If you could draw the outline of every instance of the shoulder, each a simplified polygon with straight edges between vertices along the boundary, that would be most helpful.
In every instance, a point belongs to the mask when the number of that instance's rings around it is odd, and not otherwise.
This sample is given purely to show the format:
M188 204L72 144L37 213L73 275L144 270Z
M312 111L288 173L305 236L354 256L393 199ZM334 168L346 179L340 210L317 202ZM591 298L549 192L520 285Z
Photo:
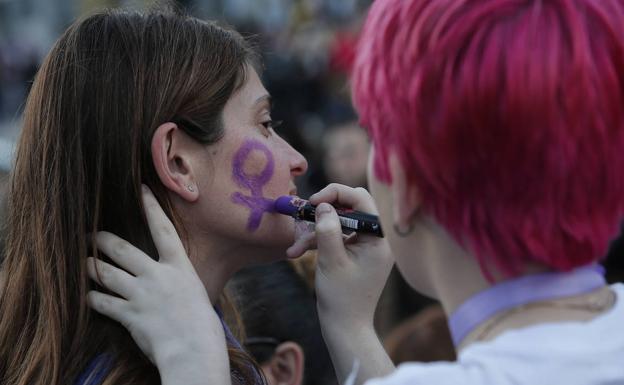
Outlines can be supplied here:
M611 285L612 290L617 294L616 304L611 310L589 322L565 322L544 324L508 331L491 341L474 343L460 353L457 362L420 363L409 363L401 365L389 376L368 381L365 385L455 385L459 383L467 385L488 385L562 383L569 385L588 384L624 383L624 372L620 363L624 361L624 333L619 332L624 321L624 284ZM586 370L592 367L601 367L599 371Z

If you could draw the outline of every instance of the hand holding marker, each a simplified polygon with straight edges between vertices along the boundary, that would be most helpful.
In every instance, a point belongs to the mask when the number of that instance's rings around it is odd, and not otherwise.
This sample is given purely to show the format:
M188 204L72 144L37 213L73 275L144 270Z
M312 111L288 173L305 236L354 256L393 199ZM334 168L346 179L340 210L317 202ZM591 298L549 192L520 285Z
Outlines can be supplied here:
M336 211L338 215L343 231L350 232L366 233L380 237L384 237L379 221L378 216L349 209L336 208ZM311 222L315 222L315 214L316 206L305 200L294 196L282 196L276 199L274 207L276 212L294 217L296 219L303 220Z

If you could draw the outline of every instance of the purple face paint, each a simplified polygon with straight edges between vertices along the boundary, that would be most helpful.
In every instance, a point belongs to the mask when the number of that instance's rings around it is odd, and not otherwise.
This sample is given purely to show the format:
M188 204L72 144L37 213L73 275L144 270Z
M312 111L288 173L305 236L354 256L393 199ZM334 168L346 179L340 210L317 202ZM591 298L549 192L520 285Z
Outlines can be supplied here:
M231 197L233 202L239 204L246 206L251 210L247 225L248 231L255 231L259 226L264 213L274 211L274 201L266 198L262 196L262 189L264 185L268 183L273 175L274 169L274 160L271 152L265 145L258 141L254 140L246 140L234 156L233 163L233 178L236 184L241 188L250 190L250 195L245 195L240 192L233 193ZM263 170L258 175L250 175L245 172L245 164L248 158L253 151L259 151L265 154L266 164Z

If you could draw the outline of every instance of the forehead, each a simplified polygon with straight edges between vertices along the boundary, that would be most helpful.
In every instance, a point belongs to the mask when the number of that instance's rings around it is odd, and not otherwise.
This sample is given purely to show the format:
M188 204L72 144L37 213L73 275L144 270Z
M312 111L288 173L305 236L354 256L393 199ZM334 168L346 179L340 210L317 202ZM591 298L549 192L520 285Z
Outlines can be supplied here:
M253 67L247 65L245 81L241 87L233 94L229 102L237 109L244 108L248 109L256 107L260 104L267 105L269 104L268 93L261 81L257 73Z

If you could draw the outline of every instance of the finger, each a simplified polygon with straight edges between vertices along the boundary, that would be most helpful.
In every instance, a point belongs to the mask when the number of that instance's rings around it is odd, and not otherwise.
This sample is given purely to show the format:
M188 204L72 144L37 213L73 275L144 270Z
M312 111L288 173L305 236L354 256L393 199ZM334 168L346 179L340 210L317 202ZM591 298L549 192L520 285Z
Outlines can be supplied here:
M345 248L343 242L343 236L339 219L335 210L332 206L327 203L320 203L316 209L316 225L315 229L316 235L317 247L319 258L318 263L321 268L330 268L333 264L342 262L346 256Z
M366 189L360 187L356 188L352 188L347 186L335 183L332 183L317 193L312 195L309 200L312 204L317 205L323 202L329 203L338 206L342 206L373 214L377 214L377 210L375 206L372 198Z
M95 281L101 286L127 299L131 297L135 289L134 283L136 278L126 272L103 261L90 257L87 260L87 270L89 277Z
M316 248L316 238L315 233L307 233L298 238L293 245L288 248L286 252L288 258L292 259L297 258L303 254L308 250Z
M288 259L295 259L299 257L309 250L314 250L317 248L316 243L316 233L312 232L313 233L307 233L299 237L292 246L289 247L286 252ZM354 232L348 235L342 234L343 243L346 245L351 244L357 242L357 233Z
M125 240L109 232L101 231L95 235L95 239L98 249L105 254L120 267L132 274L136 276L140 275L146 272L155 265L156 262L139 249Z
M92 309L124 325L128 325L130 314L130 308L129 304L126 300L96 291L89 291L87 294L87 303Z
M166 262L181 261L183 257L187 262L186 252L174 226L164 212L150 189L146 186L142 184L142 194L144 207L147 220L154 243L159 253L160 261Z
M344 245L348 245L355 244L358 240L358 236L357 238L358 233L356 232L352 232L351 234L347 235L343 235L343 243Z

